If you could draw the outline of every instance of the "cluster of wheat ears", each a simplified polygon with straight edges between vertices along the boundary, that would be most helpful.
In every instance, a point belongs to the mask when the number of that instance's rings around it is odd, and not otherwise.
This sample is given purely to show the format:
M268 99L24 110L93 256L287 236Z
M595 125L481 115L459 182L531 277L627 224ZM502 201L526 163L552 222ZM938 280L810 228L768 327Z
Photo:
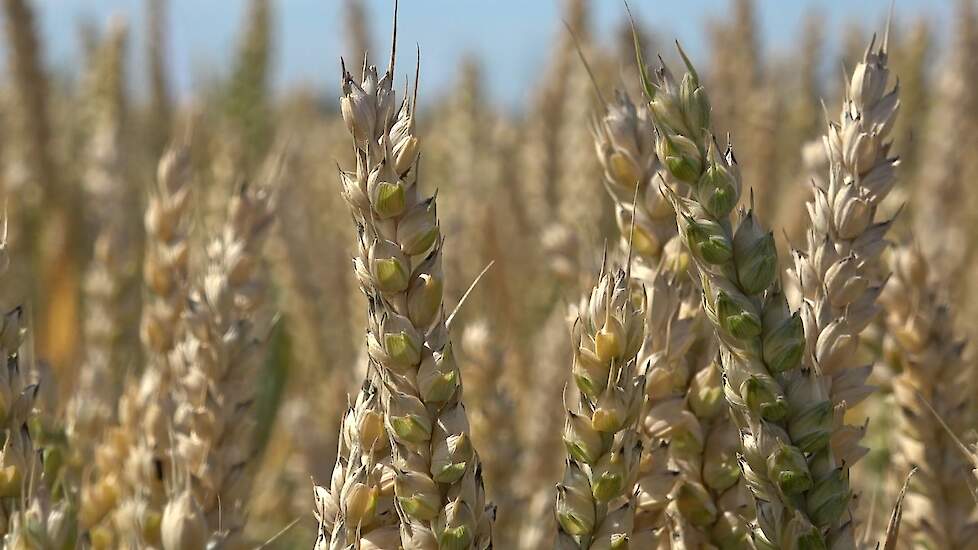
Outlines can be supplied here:
M145 0L147 99L129 93L127 23L81 24L82 77L46 69L30 0L2 0L8 76L0 85L0 187L3 197L0 300L17 306L0 316L0 521L1 547L20 550L306 548L319 550L654 549L978 549L978 358L967 342L978 337L978 192L978 3L956 0L955 26L937 64L929 20L903 25L893 17L871 39L854 24L840 53L846 77L836 92L821 70L823 20L809 16L795 52L765 60L757 43L752 0L732 0L732 17L710 22L711 68L701 74L678 43L651 61L657 35L627 16L611 47L592 37L588 0L565 0L561 33L525 113L506 112L488 101L477 58L463 59L457 85L429 106L419 103L422 57L399 72L396 1L389 59L371 64L369 14L360 0L343 0L351 56L341 63L339 101L320 102L308 89L272 94L274 2L249 0L240 46L230 72L210 78L191 102L176 102L168 79L166 0Z

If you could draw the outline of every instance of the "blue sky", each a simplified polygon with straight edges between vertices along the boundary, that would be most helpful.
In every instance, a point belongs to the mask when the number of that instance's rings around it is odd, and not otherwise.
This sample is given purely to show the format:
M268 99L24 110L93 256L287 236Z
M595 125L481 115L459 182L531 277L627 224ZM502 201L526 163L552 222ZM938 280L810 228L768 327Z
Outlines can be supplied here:
M442 89L450 82L460 56L473 52L484 60L492 98L513 106L521 100L548 53L549 44L560 28L560 0L401 0L401 40L404 49L420 43L423 57L422 78L428 89ZM305 84L327 92L336 87L339 57L342 53L341 0L277 0L276 88ZM173 78L182 97L188 97L203 74L227 70L246 0L170 0L171 45L170 49ZM144 0L33 0L39 10L49 64L70 68L78 63L77 21L84 17L102 23L115 13L125 16L133 31L132 69L138 86L142 86L142 13ZM859 20L865 28L882 25L890 0L757 0L764 50L775 53L790 48L804 15L813 9L825 16L829 41L833 41L847 20ZM631 0L632 10L667 39L679 38L695 58L705 55L705 20L726 15L730 0ZM950 26L953 0L897 0L897 12L905 18L923 13L938 26ZM606 40L624 12L620 0L592 0L596 36ZM392 0L366 0L374 26L375 47L386 46Z

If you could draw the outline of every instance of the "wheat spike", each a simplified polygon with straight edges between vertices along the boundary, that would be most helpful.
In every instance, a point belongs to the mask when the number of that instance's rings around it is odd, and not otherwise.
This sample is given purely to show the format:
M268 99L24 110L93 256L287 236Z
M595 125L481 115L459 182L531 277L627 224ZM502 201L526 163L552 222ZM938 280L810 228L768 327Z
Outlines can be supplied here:
M645 337L645 316L646 298L644 289L631 287L627 271L618 267L603 273L590 294L583 299L572 332L572 344L575 349L572 374L578 392L576 410L568 409L563 435L567 456L563 479L557 484L555 512L559 526L556 548L613 548L628 541L634 529L635 504L631 490L641 455L641 446L636 428L644 398L645 376L639 372L637 355Z
M390 441L381 400L380 379L375 375L365 380L355 402L348 410L343 419L337 457L329 487L314 486L319 533L314 549L334 548L339 544L360 544L364 546L369 542L380 548L385 544L396 546L400 543L400 522L394 503L394 480L397 474L392 463Z
M827 453L832 420L831 406L815 372L799 369L804 340L800 316L791 312L777 284L778 262L773 234L763 230L752 211L742 212L739 221L731 216L740 196L740 174L731 148L721 155L709 131L710 103L690 62L680 50L688 70L679 83L663 63L648 87L653 96L651 104L656 130L656 150L672 180L691 187L690 198L684 198L662 185L676 209L679 231L700 273L704 311L715 327L720 344L725 394L741 436L741 466L745 482L755 497L756 521L752 540L759 549L811 544L826 545L826 529L834 523L848 501L843 472L827 467L823 458Z
M146 237L143 270L145 296L140 325L140 333L146 365L142 373L132 373L126 381L118 405L118 421L104 430L94 450L93 474L81 485L79 527L100 544L131 542L135 544L158 544L159 530L144 529L140 526L157 524L165 502L165 489L155 464L169 465L170 433L173 407L170 391L173 378L167 357L177 339L181 337L180 317L187 299L189 284L189 213L192 183L189 154L185 146L175 144L159 160L155 189L151 193L144 218Z
M460 355L463 361L462 372L466 381L466 404L475 445L480 451L480 457L485 473L487 495L498 509L494 545L513 544L517 534L517 526L522 517L518 512L521 503L517 478L519 470L513 466L521 462L524 452L520 440L514 407L516 406L512 381L505 379L514 357L499 346L501 331L486 321L476 321L466 325L462 332Z
M358 83L343 67L341 109L358 154L355 172L341 171L342 190L358 227L360 248L354 263L361 287L369 300L367 346L372 368L382 379L383 406L393 447L395 503L400 517L402 546L437 543L457 548L485 548L491 544L491 511L485 506L481 467L469 433L467 417L461 402L461 381L445 322L441 252L443 244L437 220L434 197L425 198L419 189L418 172L419 140L416 133L416 98L404 98L398 106L393 89L394 52L386 73L381 78L375 66L365 66L362 81Z
M516 483L521 493L521 508L526 510L518 536L520 548L535 548L552 544L556 526L553 511L554 498L553 487L559 480L566 454L562 449L561 439L565 405L561 402L562 390L572 380L566 365L571 363L573 348L569 345L571 328L577 317L577 304L570 307L554 307L538 333L540 344L533 349L532 363L540 367L531 370L528 380L518 382L529 387L524 392L524 406L516 413L522 417L535 419L521 430L525 448L517 469L519 473Z
M359 62L367 57L371 52L371 36L366 4L365 0L343 0L343 8L345 48L344 57Z
M969 0L955 1L954 19L955 24L949 52L936 76L935 96L927 134L924 138L924 149L933 160L925 164L930 168L919 172L920 185L915 187L910 205L914 210L914 226L934 237L922 240L920 244L936 272L951 281L967 275L973 248L959 244L966 242L972 204L966 191L978 173L978 161L963 152L978 147L978 125L972 115L978 108L978 95L974 84L978 79L978 61L972 53L978 45L978 7Z
M624 93L619 92L602 119L593 122L596 149L605 173L605 184L616 206L622 253L636 257L630 273L635 281L649 287L648 334L639 358L649 379L641 424L645 456L640 464L637 486L636 530L646 536L661 536L668 531L680 531L687 544L706 544L714 538L709 532L715 531L718 537L745 537L743 524L728 530L712 529L717 520L736 525L734 510L743 505L736 488L739 472L735 450L738 443L721 394L719 370L713 363L716 352L711 328L702 322L701 310L690 300L693 281L685 276L688 255L679 246L675 214L668 199L654 188L653 180L662 168L647 137L652 133L652 122L647 107L637 108Z
M900 472L916 467L917 472L910 484L904 505L901 548L923 547L955 549L973 547L973 534L978 526L973 514L974 503L967 479L972 466L960 452L952 434L969 430L969 370L963 358L964 343L955 336L951 311L939 298L926 261L917 246L905 245L893 251L890 263L892 275L879 299L884 308L887 331L892 341L891 361L902 370L893 383L894 397L901 411L895 463ZM933 414L922 401L933 404ZM936 415L947 423L947 432Z
M205 517L209 533L219 533L224 543L239 537L245 521L255 455L255 419L252 411L264 353L267 278L261 255L262 249L275 217L277 191L280 187L280 158L272 157L262 181L240 187L228 204L227 219L221 231L208 246L206 267L198 287L193 290L183 315L188 330L169 356L175 378L173 390L175 405L173 423L176 434L173 449L175 471L188 474L193 492Z
M885 38L878 50L871 44L854 70L846 91L842 114L838 123L831 123L824 141L830 177L813 179L813 199L807 204L811 223L805 251L796 253L792 275L804 301L802 309L807 345L805 366L822 374L837 418L832 439L832 461L847 469L866 453L859 442L866 427L843 424L842 415L873 392L866 382L872 368L857 358L859 335L877 313L876 299L882 285L879 257L886 245L885 236L891 220L876 220L877 209L893 187L898 160L889 155L891 142L889 136L899 104L898 90L887 90L889 75Z
M116 400L124 369L138 357L130 345L135 332L131 330L136 308L132 287L136 253L132 227L134 209L125 206L132 201L124 162L126 151L124 138L125 100L123 61L126 50L127 28L117 19L96 55L95 64L89 77L92 82L91 98L94 126L88 153L88 165L85 181L93 215L92 225L97 235L93 257L84 282L86 321L84 325L85 359L77 384L77 392L67 406L66 429L72 448L81 463L87 463L102 426L114 421Z

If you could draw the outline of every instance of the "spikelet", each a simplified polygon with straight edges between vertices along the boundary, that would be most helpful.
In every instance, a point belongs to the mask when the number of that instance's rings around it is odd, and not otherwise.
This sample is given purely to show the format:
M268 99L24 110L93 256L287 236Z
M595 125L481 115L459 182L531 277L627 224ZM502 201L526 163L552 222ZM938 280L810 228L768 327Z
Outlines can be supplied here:
M799 369L804 341L800 316L791 313L777 285L778 263L773 234L762 229L753 212L743 212L736 221L732 215L741 191L738 166L730 148L722 156L709 131L710 103L693 67L683 54L688 71L678 83L664 64L651 80L643 71L656 129L656 150L670 178L691 186L690 200L662 187L675 206L679 231L699 271L706 315L714 324L720 343L724 393L740 433L741 467L746 484L755 497L756 521L752 538L756 547L766 549L827 544L826 532L848 503L848 492L835 490L843 480L838 472L822 470L831 426L831 407L815 373Z
M917 246L903 246L893 251L890 264L893 274L879 300L885 309L885 321L892 349L888 356L901 373L893 380L894 397L901 413L896 444L895 466L902 472L916 467L918 471L910 483L904 506L902 531L904 548L937 548L960 549L973 547L978 523L974 516L974 503L967 479L972 466L960 452L952 434L969 431L970 373L963 359L964 343L955 336L950 309L939 298L926 261ZM924 401L934 407L933 415ZM947 423L948 431L941 425L941 419Z
M362 80L359 84L343 66L341 111L357 150L357 164L355 172L341 171L342 191L358 226L360 249L353 266L368 300L368 326L367 347L372 370L380 374L383 388L383 407L393 447L395 503L401 519L401 545L413 548L436 541L442 547L483 549L491 545L491 511L485 506L481 467L469 433L468 422L461 400L461 381L445 321L441 259L442 239L437 220L435 197L425 198L420 192L418 178L419 140L416 133L416 100L407 97L398 105L392 88L394 55L386 73L380 77L375 66L365 66Z
M602 274L590 295L584 298L572 334L572 343L575 348L572 373L578 392L576 410L568 409L563 435L567 456L563 478L556 488L555 514L559 525L556 546L560 548L614 548L626 545L634 529L635 504L631 493L642 451L636 428L644 397L645 376L639 372L637 355L645 337L645 319L646 296L643 288L630 287L630 278L625 270L614 268Z

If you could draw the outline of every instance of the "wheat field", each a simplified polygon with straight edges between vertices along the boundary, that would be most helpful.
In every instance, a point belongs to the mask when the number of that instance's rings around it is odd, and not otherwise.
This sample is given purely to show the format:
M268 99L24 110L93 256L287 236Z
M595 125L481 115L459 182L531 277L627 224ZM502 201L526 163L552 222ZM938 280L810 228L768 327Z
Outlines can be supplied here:
M950 27L903 15L898 2L886 20L845 19L849 26L827 33L827 19L813 12L793 32L792 47L765 51L754 0L730 0L723 14L703 14L704 53L689 55L663 18L650 25L631 14L653 9L643 2L622 3L614 36L598 36L594 0L560 0L547 54L517 109L493 99L485 58L464 55L445 89L425 87L425 36L405 36L396 21L416 5L392 0L384 22L400 32L381 37L363 0L342 0L344 57L329 61L336 87L273 89L277 18L288 2L248 0L227 71L204 78L187 101L170 74L173 33L167 0L143 0L138 30L121 17L81 25L75 70L48 65L35 1L2 0L5 68L0 86L0 305L0 541L16 550L313 548L317 550L623 549L723 550L978 549L978 244L978 2L952 0ZM138 33L140 63L128 63Z

